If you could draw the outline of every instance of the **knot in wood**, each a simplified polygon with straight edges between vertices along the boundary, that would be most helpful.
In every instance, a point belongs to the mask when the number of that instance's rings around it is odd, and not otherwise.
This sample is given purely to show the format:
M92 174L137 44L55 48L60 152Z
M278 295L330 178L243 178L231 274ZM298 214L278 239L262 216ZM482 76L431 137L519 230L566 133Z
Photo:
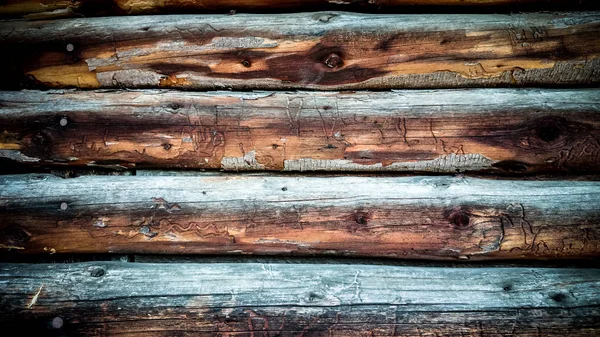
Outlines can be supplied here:
M52 143L52 138L47 132L41 131L33 135L32 140L33 143L41 147L46 147L50 144Z
M468 213L460 207L456 207L452 209L447 211L446 211L444 215L449 222L455 227L460 228L464 228L470 225L470 217Z
M337 68L343 65L343 61L341 57L337 54L336 53L332 53L328 56L327 56L324 62L329 68Z
M357 213L356 213L354 217L355 222L360 225L365 225L368 223L368 219L369 215L368 213L361 211Z
M585 132L585 128L578 128L575 124L570 122L564 117L552 116L541 118L532 121L531 123L533 127L533 134L544 143L551 143L560 139L563 134L575 133L583 131Z
M547 142L551 142L557 139L560 135L560 129L557 127L552 125L548 125L542 127L538 129L538 136L542 141Z
M0 230L0 242L4 243L8 245L21 245L26 243L30 241L31 234L19 227L8 227Z
M242 63L243 66L247 68L249 68L251 66L251 62L247 60L243 60Z
M328 13L324 14L318 13L312 16L313 20L319 21L325 23L329 22L332 18L339 16L339 14L335 13Z
M550 296L550 298L554 301L559 303L565 301L567 298L567 296L561 293L557 293Z
M93 277L100 277L104 276L106 272L105 271L103 268L99 267L95 267L90 270L90 276Z

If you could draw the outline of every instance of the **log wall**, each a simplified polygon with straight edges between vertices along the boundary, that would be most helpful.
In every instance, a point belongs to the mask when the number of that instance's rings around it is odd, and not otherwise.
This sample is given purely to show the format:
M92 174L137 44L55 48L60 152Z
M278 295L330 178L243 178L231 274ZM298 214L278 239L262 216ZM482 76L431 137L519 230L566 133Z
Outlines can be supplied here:
M385 336L526 337L600 336L600 196L600 13L597 1L543 0L205 0L0 0L0 42L3 76L0 86L0 325L7 334L61 337L92 336L245 336Z

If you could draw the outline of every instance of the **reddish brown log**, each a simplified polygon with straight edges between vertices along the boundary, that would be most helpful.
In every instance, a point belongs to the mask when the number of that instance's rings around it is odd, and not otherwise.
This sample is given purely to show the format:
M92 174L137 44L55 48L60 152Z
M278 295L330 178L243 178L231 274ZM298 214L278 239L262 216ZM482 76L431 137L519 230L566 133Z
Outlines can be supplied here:
M25 22L0 22L0 47L8 52L4 53L5 76L1 85L11 89L22 86L100 88L121 88L171 87L193 89L272 89L295 88L330 89L437 88L485 86L543 86L594 85L600 83L600 45L597 40L600 33L600 14L596 12L499 15L374 15L328 12L272 15L197 15L114 17Z
M469 89L464 90L402 91L387 93L278 93L272 92L250 93L228 92L198 93L162 91L78 92L0 92L0 157L32 165L95 166L137 168L193 168L198 169L304 171L359 171L486 172L505 174L556 173L567 174L600 173L600 91L595 89L551 90Z

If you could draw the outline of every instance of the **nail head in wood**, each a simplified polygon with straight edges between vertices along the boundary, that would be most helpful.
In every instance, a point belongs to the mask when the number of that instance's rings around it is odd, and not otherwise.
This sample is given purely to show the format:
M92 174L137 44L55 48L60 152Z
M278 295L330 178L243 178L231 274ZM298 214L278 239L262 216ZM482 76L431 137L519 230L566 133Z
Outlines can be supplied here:
M60 317L54 317L51 322L52 328L57 329L63 328L62 327L64 323L63 319Z

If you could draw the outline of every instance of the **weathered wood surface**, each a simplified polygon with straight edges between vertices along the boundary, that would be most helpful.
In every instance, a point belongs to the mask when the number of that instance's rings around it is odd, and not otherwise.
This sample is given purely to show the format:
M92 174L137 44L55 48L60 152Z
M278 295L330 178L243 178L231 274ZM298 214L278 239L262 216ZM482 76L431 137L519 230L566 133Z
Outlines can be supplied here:
M11 21L0 23L0 47L5 51L3 65L6 70L0 87L11 88L22 86L105 88L169 87L195 89L235 88L240 89L268 89L299 88L323 89L408 88L440 88L474 86L532 86L594 85L600 83L600 42L600 14L596 12L499 15L374 15L337 12L322 12L278 15L182 15L90 18L47 21Z
M21 16L28 19L36 19L55 18L79 16L147 14L160 13L184 13L239 10L244 11L263 11L292 10L299 11L331 9L346 10L369 10L392 9L401 6L469 6L483 7L494 6L514 6L530 8L536 5L538 10L547 9L552 6L569 5L571 9L587 8L593 0L444 0L290 0L126 0L79 0L75 1L65 0L2 0L0 4L0 16Z
M600 331L600 269L491 268L428 268L360 265L275 264L152 264L100 262L68 264L0 264L0 320L5 327L18 327L16 331L47 335L53 332L67 336L374 336L564 336L597 336Z
M108 92L38 91L0 92L0 157L37 165L105 166L114 167L194 168L231 170L340 171L371 171L490 172L503 174L600 172L600 89L553 90L507 89L469 89L465 90L441 90L349 93L308 92L298 93L264 92L245 93L225 92L197 93L149 90Z
M335 255L438 259L510 259L585 258L598 257L600 250L600 182L570 181L503 181L454 177L326 177L211 174L204 176L92 176L64 179L49 175L28 175L0 176L0 243L2 248L24 253L121 253Z

